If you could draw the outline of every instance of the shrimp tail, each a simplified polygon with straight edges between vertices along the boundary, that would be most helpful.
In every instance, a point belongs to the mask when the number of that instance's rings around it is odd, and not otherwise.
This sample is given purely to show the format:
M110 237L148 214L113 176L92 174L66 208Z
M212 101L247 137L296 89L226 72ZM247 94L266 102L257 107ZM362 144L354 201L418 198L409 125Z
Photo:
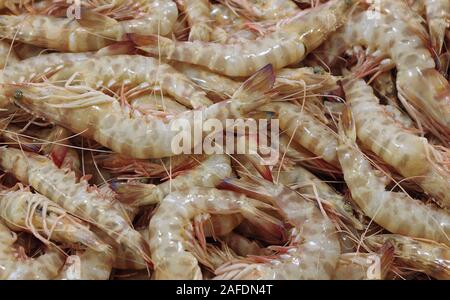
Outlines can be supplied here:
M155 56L159 56L160 52L167 54L170 58L171 49L175 46L172 40L155 34L149 35L143 35L132 33L128 33L128 40L132 41L137 47L137 48Z
M386 278L387 275L391 269L392 265L393 265L394 261L395 248L393 244L388 241L380 248L378 252L381 256L380 263L381 273L381 277L382 279Z
M356 143L356 127L352 112L350 108L349 107L345 107L344 111L342 113L341 122L339 122L339 132L340 138L348 143L352 144Z
M243 102L243 106L242 109L244 113L252 111L269 101L271 96L270 92L273 88L275 83L276 76L272 64L269 64L260 69L242 84L232 97L232 99L237 99Z
M139 204L141 200L150 194L155 185L151 184L135 183L137 182L127 183L121 183L114 181L110 185L112 190L116 192L120 201L120 202L134 206Z
M118 24L118 23L119 22L112 18L102 14L86 9L82 8L81 11L81 18L77 19L77 22L83 27L87 28L91 30L99 31L106 30L109 28Z

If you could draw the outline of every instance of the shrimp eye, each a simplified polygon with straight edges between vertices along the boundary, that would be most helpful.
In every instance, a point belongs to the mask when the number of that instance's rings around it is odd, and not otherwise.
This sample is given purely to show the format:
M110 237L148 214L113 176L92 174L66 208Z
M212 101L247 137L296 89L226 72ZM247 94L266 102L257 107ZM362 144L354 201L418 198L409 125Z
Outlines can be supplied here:
M13 97L15 98L13 99L20 100L23 96L23 92L20 90L16 90L14 93Z
M315 66L313 69L314 74L322 74L324 73L324 69L323 68L319 66Z

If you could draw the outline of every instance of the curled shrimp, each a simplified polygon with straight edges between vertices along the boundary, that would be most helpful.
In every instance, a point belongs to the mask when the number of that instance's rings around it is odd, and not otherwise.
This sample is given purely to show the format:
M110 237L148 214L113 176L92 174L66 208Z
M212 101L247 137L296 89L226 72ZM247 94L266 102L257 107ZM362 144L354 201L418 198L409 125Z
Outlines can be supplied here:
M68 257L62 269L59 273L56 279L61 280L108 280L110 277L114 258L111 252L107 253L99 252L89 249L82 251L77 251L76 254Z
M437 279L444 280L448 280L450 277L450 247L430 241L412 238L410 237L394 234L381 234L367 237L364 242L371 247L378 249L387 242L391 243L394 247L394 252L397 260L413 268Z
M14 191L3 191L0 195L0 215L9 227L14 230L27 231L32 233L43 242L48 244L50 240L71 244L80 243L97 251L106 251L109 247L100 240L94 233L89 230L88 226L76 218L71 216L62 208L45 197L41 195L25 190L18 190Z
M34 115L43 117L84 136L90 138L120 154L124 154L136 158L158 158L176 155L173 145L174 142L187 135L193 138L194 121L200 114L203 120L215 118L224 123L226 119L235 118L240 118L255 107L270 100L264 93L270 91L274 81L274 76L272 66L268 65L246 81L230 100L223 101L201 109L184 112L163 120L155 118L151 120L133 117L123 110L119 102L114 98L85 86L59 87L48 83L11 85L5 86L5 93L19 106Z
M143 37L134 36L133 39L143 51L172 60L190 63L203 66L215 72L230 76L250 76L258 70L269 63L278 69L290 64L299 62L322 43L326 37L344 22L346 14L353 6L353 1L343 0L333 0L323 6L313 10L298 20L294 20L273 33L269 34L258 40L242 42L238 44L226 45L196 41L192 42L175 42L169 39L155 36Z
M190 253L184 250L189 243L189 222L197 215L206 213L219 214L231 214L240 213L245 217L250 219L261 218L271 218L257 208L268 206L248 198L243 195L232 192L219 190L211 188L193 188L186 190L169 194L160 204L150 222L149 228L150 232L150 247L155 267L155 279L202 279L202 274L196 258Z
M4 224L0 222L0 279L25 280L46 280L55 278L64 263L63 255L57 250L53 249L45 251L46 253L35 258L28 257L24 252L23 248L17 249L14 244L17 239L17 235L8 229Z
M253 198L259 199L275 205L281 215L294 226L290 233L290 245L280 248L281 253L266 258L260 256L261 262L241 260L231 262L222 266L216 271L217 279L331 279L337 264L340 253L340 245L333 223L313 204L294 191L282 185L263 181L256 183L240 181L236 179L227 179L222 186L242 192Z
M357 135L363 144L394 168L405 177L410 178L421 187L431 196L435 197L438 202L447 207L450 205L450 195L447 193L450 188L450 173L448 169L434 157L432 153L439 152L432 147L426 139L411 133L395 123L395 122L390 116L386 114L378 99L374 94L372 88L363 80L349 80L344 81L344 89L347 101L351 108L355 121ZM437 157L443 156L445 161L445 154L436 153Z
M229 157L225 155L213 155L198 163L200 164L191 170L186 170L174 178L169 177L169 180L158 185L140 184L121 184L118 186L114 187L122 202L126 203L130 203L134 206L144 206L158 203L166 196L173 191L182 190L193 186L208 187L215 187L225 178L230 176L232 171Z
M194 86L187 77L178 72L169 65L160 62L154 58L134 55L116 55L99 57L69 66L62 69L51 77L51 81L55 82L64 81L69 79L75 74L79 75L75 78L96 89L116 89L122 86L136 87L127 93L137 93L142 90L159 86L162 92L167 94L184 105L189 107L198 108L202 106L207 106L213 102L207 98L205 93Z
M377 51L377 57L389 57L397 67L397 78L396 82L399 98L407 111L417 123L422 130L427 129L443 140L448 139L450 132L450 84L435 68L435 61L427 46L426 39L406 22L390 14L383 14L376 11L357 11L352 16L349 21L335 33L323 44L324 54L323 60L330 65L343 51L352 46L366 46L369 52Z
M118 242L130 247L136 254L142 256L147 262L151 262L148 250L148 245L141 235L131 227L126 211L118 205L114 198L114 193L111 191L98 189L90 186L85 179L77 180L74 172L58 168L51 160L39 155L31 153L26 153L19 150L8 148L1 148L0 165L6 172L10 172L24 184L29 184L41 194L58 204L70 213L82 219L94 224Z
M368 216L373 219L376 223L393 233L429 239L449 245L450 241L449 237L450 231L450 216L446 210L435 207L431 205L427 205L411 198L406 193L386 191L386 178L374 170L370 163L361 152L356 144L356 131L354 122L350 110L346 110L341 121L339 131L339 146L337 151L344 175L345 182L347 183L353 199L364 212Z

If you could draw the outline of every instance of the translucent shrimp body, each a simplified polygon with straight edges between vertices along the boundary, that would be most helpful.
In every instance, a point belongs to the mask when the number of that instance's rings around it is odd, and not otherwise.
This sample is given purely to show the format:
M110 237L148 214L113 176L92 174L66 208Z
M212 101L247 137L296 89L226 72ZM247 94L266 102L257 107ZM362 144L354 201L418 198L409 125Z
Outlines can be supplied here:
M199 188L193 188L180 192L175 192L168 195L161 203L151 220L149 225L150 235L150 239L149 243L155 268L155 279L202 279L202 274L196 258L189 252L185 250L189 244L188 237L189 225L195 216L206 213L219 214L231 214L240 213L247 217L255 217L258 211L254 204L256 202L249 199L243 195L227 191L220 191L215 189Z
M442 53L445 37L445 33L450 29L450 0L424 0L426 9L427 20L431 38L432 44L437 54Z
M77 52L94 51L109 45L113 42L98 35L93 34L72 19L40 15L29 15L25 14L20 16L0 15L0 26L2 29L0 33L0 37L35 45L40 47L53 49L68 52Z
M287 279L330 279L334 273L340 254L340 247L335 225L315 207L313 203L308 201L294 191L284 186L266 181L256 184L239 181L235 179L226 179L225 184L231 188L245 193L253 198L259 199L274 204L286 221L295 226L291 231L289 249L276 256L271 256L267 263L249 263L245 261L230 262L216 270L217 279L268 279L272 280Z
M368 216L377 223L391 232L416 237L425 238L450 245L450 214L445 210L434 207L413 199L403 193L386 191L386 185L387 179L378 172L374 170L370 163L361 152L356 144L356 132L350 115L345 116L340 131L340 144L338 148L338 154L345 180L350 190L353 199L364 212Z
M43 117L64 127L68 128L75 133L79 133L94 140L118 153L137 158L160 158L176 155L173 142L185 136L190 136L190 141L197 141L194 137L194 120L201 116L203 120L215 118L222 122L222 127L226 127L226 119L236 119L242 117L248 110L261 103L268 101L263 93L269 91L273 85L274 77L270 64L250 78L232 98L195 111L189 111L178 114L166 119L155 118L151 120L131 117L116 99L86 87L63 88L48 84L30 84L6 87L6 93L13 98L15 103L33 115ZM196 146L191 143L191 147Z
M66 170L60 169L50 160L42 156L30 153L25 153L19 150L8 148L0 148L0 164L3 170L11 173L23 183L29 184L40 193L61 206L70 213L96 225L119 243L122 243L132 249L136 254L141 256L149 262L150 261L147 243L139 233L132 228L129 222L125 217L125 213L118 210L113 195L100 193L100 191L93 188L84 180L78 181L74 173Z
M171 192L187 189L194 186L205 187L215 187L225 178L230 176L232 171L229 157L225 155L213 155L198 163L200 164L191 170L186 170L181 174L158 185L136 184L127 184L117 187L117 192L122 201L130 203L134 206L144 206L158 203Z
M353 1L343 0L334 0L313 10L301 18L290 23L258 40L242 42L230 45L225 45L213 43L206 43L198 41L192 42L177 42L167 39L155 37L150 39L142 38L135 38L136 43L140 46L139 48L152 54L161 56L168 59L204 66L213 71L230 76L249 76L264 66L270 63L276 69L298 62L305 58L307 54L319 46L327 36L344 22L346 14L353 5Z
M447 246L429 241L415 239L406 236L391 234L381 234L367 237L365 241L368 245L377 249L387 242L393 243L396 259L417 270L419 270L435 278L443 280L450 280L450 248Z
M46 280L55 278L64 263L64 258L58 251L52 250L36 258L29 258L14 247L17 237L15 233L11 232L5 225L0 222L0 279L4 280L8 279L13 280Z
M400 100L407 100L411 107L406 107L415 120L429 129L435 134L448 137L450 133L450 84L435 68L435 62L422 37L407 23L391 15L382 14L375 11L362 11L354 14L347 24L342 27L325 42L323 46L327 53L324 59L327 63L333 62L341 53L352 46L361 45L368 47L371 52L377 50L380 56L389 56L397 67L397 87ZM417 116L420 111L422 116Z
M160 62L156 59L149 57L130 55L116 55L112 56L104 56L71 65L64 68L52 76L51 80L55 82L67 80L75 74L78 74L75 80L80 80L87 85L96 89L103 88L108 89L119 88L123 85L145 90L157 85L165 95L166 93L185 106L196 108L212 104L212 101L206 97L206 93L200 90L185 76L174 69L169 65Z
M181 5L183 10L186 15L188 24L190 28L189 41L201 41L208 42L210 39L210 35L212 28L212 23L210 11L211 9L210 5L209 0L178 0Z
M25 190L18 190L16 191L4 191L0 193L0 215L8 226L14 230L24 231L25 230L31 232L42 241L52 240L70 244L75 244L79 243L98 251L106 251L109 247L98 238L94 233L90 231L87 225L82 223L80 220L70 215L62 208L45 197Z
M344 82L344 90L346 95L346 99L350 106L355 120L357 136L362 142L367 147L399 172L404 177L410 178L419 185L430 195L436 198L436 200L446 206L450 206L450 196L448 192L450 188L450 173L443 165L433 161L430 153L435 151L426 139L411 133L400 126L386 113L378 98L374 94L372 88L363 80L348 80Z

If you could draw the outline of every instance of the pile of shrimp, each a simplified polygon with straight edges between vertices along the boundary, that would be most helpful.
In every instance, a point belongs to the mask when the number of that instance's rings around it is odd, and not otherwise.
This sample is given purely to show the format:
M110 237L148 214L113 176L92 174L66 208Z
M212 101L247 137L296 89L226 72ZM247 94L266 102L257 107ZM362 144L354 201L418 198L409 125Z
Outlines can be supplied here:
M127 280L186 279L450 279L450 0L124 0L0 0L0 279ZM278 158L268 165L262 152L177 153L171 145L181 131L172 129L180 120L192 126L199 115L205 120L217 120L224 124L229 119L279 121L276 130ZM244 133L228 147L247 142L263 143L260 137ZM236 136L233 128L224 128Z

